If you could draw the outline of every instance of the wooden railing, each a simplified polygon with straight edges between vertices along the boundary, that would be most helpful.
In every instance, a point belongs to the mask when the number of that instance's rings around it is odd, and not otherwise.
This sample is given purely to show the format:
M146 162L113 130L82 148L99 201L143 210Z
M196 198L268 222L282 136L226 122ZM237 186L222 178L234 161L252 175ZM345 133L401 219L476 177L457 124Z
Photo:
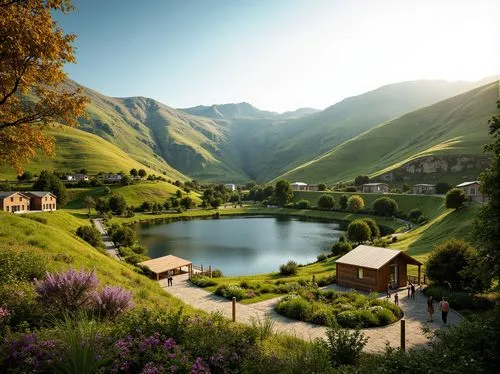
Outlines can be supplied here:
M419 285L419 280L417 276L408 276L408 283L412 283L416 285ZM423 278L420 279L420 284L426 284L426 277L424 274Z

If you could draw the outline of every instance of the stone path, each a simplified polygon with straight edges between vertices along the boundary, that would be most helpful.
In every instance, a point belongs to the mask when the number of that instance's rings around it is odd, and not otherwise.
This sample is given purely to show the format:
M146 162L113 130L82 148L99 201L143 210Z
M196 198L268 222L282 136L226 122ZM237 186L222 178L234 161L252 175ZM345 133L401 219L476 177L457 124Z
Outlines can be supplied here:
M97 229L101 234L106 248L106 251L109 255L117 260L121 260L118 254L118 252L114 244L111 240L102 222L102 219L92 219L91 221Z
M256 317L262 320L269 314L273 320L276 332L292 335L307 340L325 336L326 327L316 325L287 318L276 313L273 308L280 298L277 298L249 305L237 303L236 310L236 320L243 323L250 324L252 319ZM428 341L421 331L424 326L434 329L443 326L437 302L435 306L434 323L427 323L428 318L426 304L426 298L421 292L417 291L414 300L409 300L406 289L399 292L399 304L405 313L406 327L406 349L420 345L425 345ZM195 308L210 312L221 312L226 318L232 318L232 302L193 285L187 281L187 275L174 276L174 285L167 288L167 280L165 279L159 281L161 287L169 293ZM365 350L373 352L383 350L388 342L391 346L396 348L400 346L400 322L387 326L361 330L369 340ZM462 317L452 309L448 316L448 324L458 323Z

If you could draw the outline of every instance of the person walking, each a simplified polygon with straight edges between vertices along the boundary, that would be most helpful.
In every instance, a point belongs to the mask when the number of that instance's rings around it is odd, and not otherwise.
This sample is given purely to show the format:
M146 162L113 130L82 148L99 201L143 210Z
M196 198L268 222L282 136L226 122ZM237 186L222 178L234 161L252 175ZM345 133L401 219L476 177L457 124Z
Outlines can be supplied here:
M407 295L409 299L411 295L411 283L412 282L408 283L407 288L407 292L408 294Z
M387 296L386 294L387 298L390 298L390 283L388 283L387 288Z
M395 305L399 305L399 296L397 292L396 292L394 296L394 301Z
M427 301L427 311L429 315L430 319L429 322L433 322L433 316L434 310L433 297L431 296L430 295Z
M447 300L443 296L442 300L439 305L441 311L443 324L446 325L447 323L447 318L449 310L449 304Z
M415 286L412 282L411 285L411 299L415 299Z
M168 273L167 282L167 286L172 286L173 280L172 273L170 270Z

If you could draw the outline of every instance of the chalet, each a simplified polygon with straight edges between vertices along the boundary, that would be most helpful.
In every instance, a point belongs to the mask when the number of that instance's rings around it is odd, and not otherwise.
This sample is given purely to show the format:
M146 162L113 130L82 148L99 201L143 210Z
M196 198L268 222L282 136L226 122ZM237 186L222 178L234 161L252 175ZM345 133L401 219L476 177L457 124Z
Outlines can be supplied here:
M30 199L30 211L53 211L57 209L57 197L50 192L46 191L30 191L25 193Z
M362 185L362 192L365 193L385 193L389 192L389 185L385 183L368 183Z
M225 188L231 192L234 192L236 189L236 185L234 184L225 184Z
M417 184L413 185L413 194L420 194L429 195L436 194L436 185L434 184Z
M122 175L120 174L107 174L106 176L105 174L104 180L109 183L118 183L121 181L122 177Z
M422 263L418 261L401 251L378 247L359 245L336 261L337 284L343 286L366 291L372 291L381 292L387 289L388 285L392 288L397 288L406 286L408 281L407 270L407 265L414 265L418 266L418 284L420 284L420 271Z
M486 197L481 193L480 188L480 183L477 181L473 181L469 182L464 182L456 186L456 188L462 189L465 193L468 198L472 201L481 202L481 203L486 201Z
M22 213L27 212L30 208L30 198L26 194L19 192L13 191L11 192L0 192L0 211L3 211L15 213Z
M73 181L77 182L84 181L88 181L89 179L88 174L76 173L75 174L71 174L66 176L66 180L69 181Z
M290 184L292 191L307 191L307 184L302 182L295 182Z

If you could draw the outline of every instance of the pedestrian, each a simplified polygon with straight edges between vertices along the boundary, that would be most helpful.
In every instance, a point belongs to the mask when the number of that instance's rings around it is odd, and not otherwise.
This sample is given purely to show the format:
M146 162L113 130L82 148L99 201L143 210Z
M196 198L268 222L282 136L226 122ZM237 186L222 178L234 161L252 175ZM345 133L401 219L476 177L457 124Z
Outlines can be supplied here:
M411 288L410 283L412 282L408 283L407 288L407 295L409 299L411 295Z
M172 280L173 280L172 276L172 272L170 270L167 275L167 286L172 286Z
M411 299L415 299L415 286L412 282L411 285Z
M434 310L433 297L431 296L430 295L427 301L427 311L429 315L430 319L429 322L433 322L433 316Z
M449 304L447 300L443 297L441 302L439 304L442 316L442 320L445 326L447 323L447 317L449 310Z
M399 297L397 291L394 296L394 301L395 305L399 305Z
M390 298L390 283L388 283L387 288L387 296L386 294L387 298Z

